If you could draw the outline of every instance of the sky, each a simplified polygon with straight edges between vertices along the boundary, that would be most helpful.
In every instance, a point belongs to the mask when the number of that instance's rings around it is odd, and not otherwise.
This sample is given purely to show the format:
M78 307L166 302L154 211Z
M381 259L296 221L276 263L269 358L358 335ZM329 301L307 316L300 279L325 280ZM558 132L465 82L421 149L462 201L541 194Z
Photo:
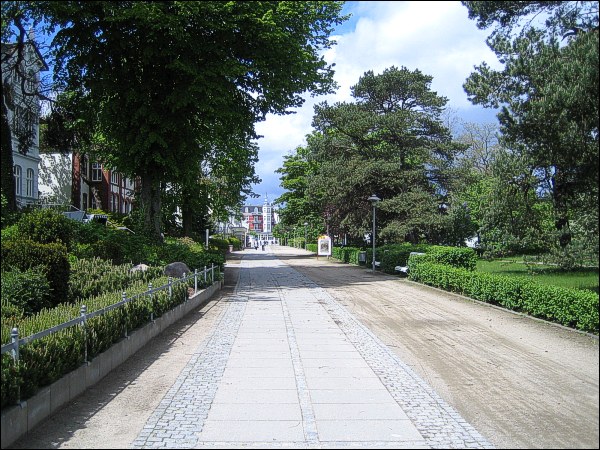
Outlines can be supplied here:
M468 9L458 1L350 1L345 4L343 14L352 14L351 18L336 28L332 37L338 44L323 53L327 63L335 63L335 79L339 86L335 94L313 97L306 95L304 105L300 108L289 109L296 113L283 116L270 115L256 126L257 133L262 136L257 142L259 149L259 160L254 169L263 182L252 186L252 191L261 196L256 199L248 199L247 204L262 204L266 195L271 202L284 193L276 170L283 166L284 158L306 142L305 136L313 131L311 125L315 104L326 101L330 104L352 100L350 89L366 71L372 70L376 75L393 66L416 70L433 77L431 89L449 100L447 105L457 118L468 122L497 123L495 111L471 104L462 86L475 67L485 61L493 68L500 68L495 55L488 47L485 41L491 30L478 30L474 20L468 19Z

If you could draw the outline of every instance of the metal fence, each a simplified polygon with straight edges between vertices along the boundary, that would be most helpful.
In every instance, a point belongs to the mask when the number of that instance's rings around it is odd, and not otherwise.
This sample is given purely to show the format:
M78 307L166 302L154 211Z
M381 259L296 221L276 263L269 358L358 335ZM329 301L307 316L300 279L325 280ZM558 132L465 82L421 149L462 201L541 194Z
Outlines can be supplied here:
M95 311L88 313L86 305L82 305L80 311L80 316L68 321L26 337L20 338L18 328L11 329L11 342L1 346L1 355L10 351L16 364L19 359L19 348L29 343L65 329L69 327L80 325L85 330L86 321L91 318L105 314L110 311L120 307L143 296L148 296L152 299L152 294L163 290L168 289L170 297L172 294L172 288L182 283L186 283L194 278L194 293L198 292L198 286L199 276L203 276L204 282L208 283L208 275L210 271L210 281L212 284L215 280L214 272L216 267L212 263L210 268L204 267L204 270L200 272L196 269L193 274L185 275L185 272L181 278L175 279L169 277L168 283L159 287L153 287L151 283L148 286L148 290L140 294L129 297L123 291L121 301ZM87 337L86 335L85 352L85 360L87 363ZM153 320L153 312L150 319Z

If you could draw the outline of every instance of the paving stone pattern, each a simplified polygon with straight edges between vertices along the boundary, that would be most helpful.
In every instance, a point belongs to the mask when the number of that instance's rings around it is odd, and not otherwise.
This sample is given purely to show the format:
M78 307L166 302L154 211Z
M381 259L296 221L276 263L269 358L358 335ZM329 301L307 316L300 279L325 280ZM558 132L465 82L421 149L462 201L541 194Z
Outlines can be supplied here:
M239 280L210 337L202 343L132 444L132 448L492 448L486 440L375 336L322 288L268 252L246 252L240 265Z

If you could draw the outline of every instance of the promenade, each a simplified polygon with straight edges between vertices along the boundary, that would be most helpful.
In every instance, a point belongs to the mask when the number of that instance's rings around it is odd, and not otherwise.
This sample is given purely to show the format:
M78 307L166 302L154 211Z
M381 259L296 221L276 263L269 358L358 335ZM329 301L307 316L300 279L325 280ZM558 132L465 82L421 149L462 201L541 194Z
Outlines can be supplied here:
M203 340L131 444L133 448L492 448L491 444L350 313L319 286L287 264L278 259L268 245L265 251L245 250L238 269L238 279L234 292L224 299L225 303L211 333Z

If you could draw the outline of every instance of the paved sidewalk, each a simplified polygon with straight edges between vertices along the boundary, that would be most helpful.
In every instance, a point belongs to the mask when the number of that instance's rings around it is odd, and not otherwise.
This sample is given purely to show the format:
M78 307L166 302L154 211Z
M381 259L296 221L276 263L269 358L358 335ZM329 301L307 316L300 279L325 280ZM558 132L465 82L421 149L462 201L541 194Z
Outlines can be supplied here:
M250 250L244 253L240 266L238 283L211 336L202 343L133 443L132 448L483 448L493 448L476 430L465 421L374 335L324 290L276 257L268 246L266 251Z

